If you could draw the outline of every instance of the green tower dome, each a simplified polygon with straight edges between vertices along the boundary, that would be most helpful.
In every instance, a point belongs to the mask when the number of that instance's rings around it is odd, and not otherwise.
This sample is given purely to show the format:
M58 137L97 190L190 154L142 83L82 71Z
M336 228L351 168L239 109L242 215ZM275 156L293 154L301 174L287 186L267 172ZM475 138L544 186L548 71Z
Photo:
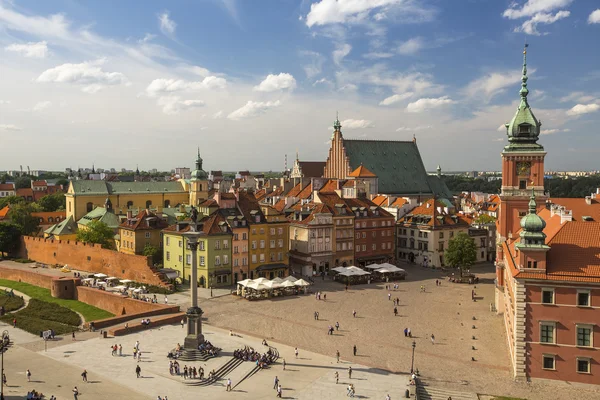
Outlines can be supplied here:
M520 234L521 241L517 247L546 247L545 243L546 235L543 231L546 226L546 222L541 217L536 214L536 205L534 188L532 190L532 194L530 198L528 214L521 219L520 224L522 230Z
M196 163L196 168L191 174L191 179L194 180L207 180L208 176L208 175L202 168L203 159L200 156L199 148Z

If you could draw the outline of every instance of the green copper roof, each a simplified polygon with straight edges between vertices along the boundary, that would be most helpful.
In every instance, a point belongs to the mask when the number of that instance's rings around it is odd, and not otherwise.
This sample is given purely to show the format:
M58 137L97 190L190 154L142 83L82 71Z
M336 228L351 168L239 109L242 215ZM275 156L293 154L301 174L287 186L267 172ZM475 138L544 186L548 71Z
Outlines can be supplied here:
M129 193L185 193L181 182L113 182L99 181L79 180L77 181L72 181L73 188L75 196L80 195L115 195Z
M543 150L543 147L537 143L540 132L541 123L535 117L528 103L527 97L529 93L527 86L528 79L527 74L526 53L526 47L523 53L524 57L523 62L522 79L522 85L519 92L521 99L516 113L510 123L506 124L509 145L504 148L508 151L522 151Z
M50 227L43 232L50 235L58 235L73 234L77 232L77 225L74 220L72 216L71 216L66 219Z
M200 155L200 152L198 147L198 151L196 163L196 170L192 171L191 175L191 179L194 180L205 180L208 178L208 174L202 169L202 165L203 161Z
M107 211L105 207L97 207L82 217L77 223L85 226L94 220L98 220L105 223L109 228L113 229L117 229L120 223L119 217L112 212Z
M520 248L548 248L545 243L546 235L543 231L546 226L546 222L541 217L536 214L536 205L534 189L532 187L532 194L530 198L528 214L521 219L520 223L522 230L520 234L521 240L517 246Z
M369 140L344 140L344 146L350 162L351 171L357 169L361 164L378 176L379 193L403 195L414 194L431 195L440 190L439 196L446 197L448 190L444 182L437 182L429 178L422 161L416 142Z

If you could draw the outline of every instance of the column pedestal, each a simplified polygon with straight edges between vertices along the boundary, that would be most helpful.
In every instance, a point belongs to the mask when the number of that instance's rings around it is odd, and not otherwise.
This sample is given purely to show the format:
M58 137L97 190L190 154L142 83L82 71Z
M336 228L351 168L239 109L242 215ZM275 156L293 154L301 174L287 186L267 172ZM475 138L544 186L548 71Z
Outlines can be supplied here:
M187 335L184 340L184 349L190 351L197 351L199 345L205 341L202 332L202 325L201 319L203 312L201 308L196 306L188 308L186 313L187 319Z

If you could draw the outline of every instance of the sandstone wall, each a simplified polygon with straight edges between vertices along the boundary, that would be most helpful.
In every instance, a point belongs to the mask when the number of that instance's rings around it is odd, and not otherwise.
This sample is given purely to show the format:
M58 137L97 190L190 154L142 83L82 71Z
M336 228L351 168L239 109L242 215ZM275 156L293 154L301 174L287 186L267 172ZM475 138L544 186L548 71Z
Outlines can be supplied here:
M10 268L11 267L2 266L0 269L0 279L5 279L19 282L23 282L48 289L51 289L52 285L53 276L23 270Z
M19 256L47 264L68 265L75 269L92 273L102 273L122 279L130 279L138 282L155 285L164 285L153 268L150 257L126 254L103 248L99 245L93 244L86 244L76 241L63 241L23 236Z

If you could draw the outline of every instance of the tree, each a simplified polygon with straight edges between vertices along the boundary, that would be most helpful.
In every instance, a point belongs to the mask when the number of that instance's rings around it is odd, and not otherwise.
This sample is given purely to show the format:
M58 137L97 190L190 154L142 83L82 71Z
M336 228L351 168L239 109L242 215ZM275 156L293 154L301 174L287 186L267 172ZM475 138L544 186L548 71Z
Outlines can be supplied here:
M487 214L482 214L475 218L474 222L480 224L485 224L492 223L496 221L496 218Z
M22 235L34 235L38 233L39 229L39 222L38 218L32 216L31 213L37 211L35 206L30 204L16 204L12 205L8 213L8 217L12 223L16 225L19 229Z
M76 239L84 243L91 243L100 244L104 248L110 249L114 248L114 234L112 229L105 223L101 221L92 221L87 224L86 228L78 230Z
M153 264L162 264L162 251L156 247L151 245L152 244L147 243L144 248L143 251L143 255L152 257L152 260Z
M58 179L55 184L58 186L62 186L61 185L66 189L68 188L69 184L69 180L65 178L60 178L62 179Z
M6 196L8 197L0 198L0 209L4 208L6 205L21 204L25 202L25 198L18 196Z
M20 177L15 180L15 189L26 188L31 188L31 178L27 177Z
M66 196L62 193L56 193L54 194L46 195L39 199L37 203L39 204L43 211L47 211L50 212L60 210L64 210L66 207Z
M3 253L14 253L18 249L19 245L19 241L21 234L19 227L14 224L10 223L0 223L0 255Z
M477 255L477 249L474 241L467 233L460 233L449 241L448 249L445 252L444 257L447 264L455 268L459 268L461 278L464 269L468 269L476 261Z

